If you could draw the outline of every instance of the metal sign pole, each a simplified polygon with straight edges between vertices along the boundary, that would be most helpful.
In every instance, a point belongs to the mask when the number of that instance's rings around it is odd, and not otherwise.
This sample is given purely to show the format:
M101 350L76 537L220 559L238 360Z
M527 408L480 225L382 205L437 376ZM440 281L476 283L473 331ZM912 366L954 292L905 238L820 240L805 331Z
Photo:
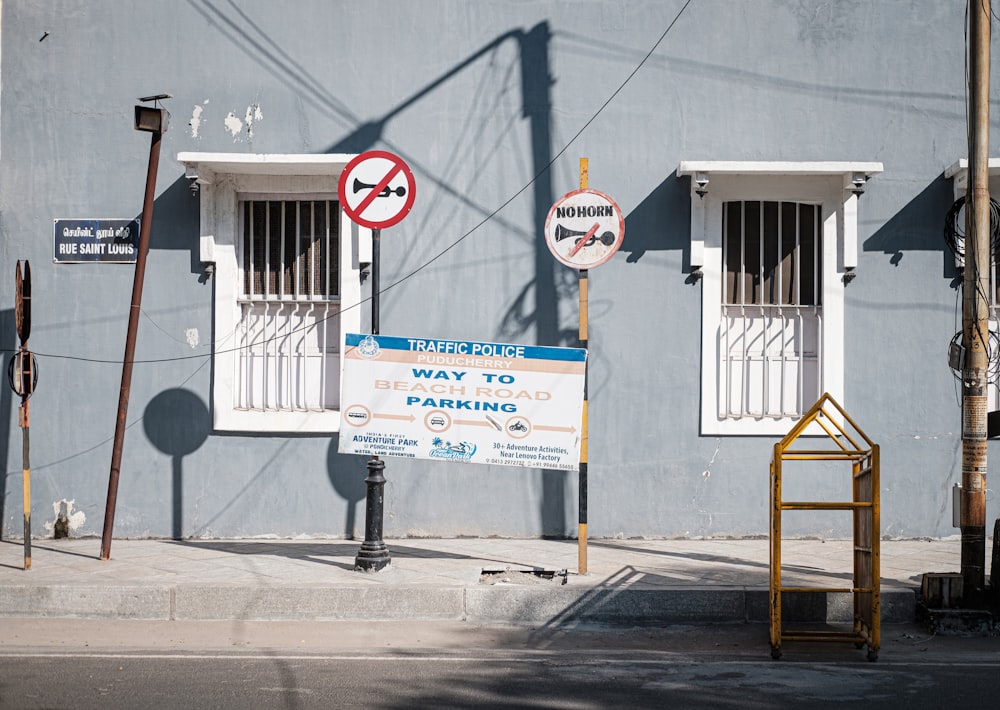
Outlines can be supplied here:
M582 348L586 349L589 344L588 324L589 270L606 263L617 253L624 237L624 217L618 204L605 193L589 188L589 174L588 159L580 158L580 188L568 193L554 203L546 218L544 233L546 243L556 260L578 272L579 305L579 338ZM589 356L584 363L584 388L580 429L579 492L578 565L580 574L587 574L587 542L589 430L588 380Z
M20 394L21 402L19 409L19 425L22 430L22 475L23 493L24 571L31 568L31 499L30 482L30 431L29 398L32 393L36 376L33 357L27 348L31 321L31 278L29 261L25 260L23 276L20 261L16 267L16 326L20 343L15 366L11 368L12 380L16 378L16 391Z
M366 490L366 510L365 539L355 559L355 571L377 572L387 566L391 561L387 547L382 539L385 479L384 475L385 463L380 460L378 456L372 456L367 463ZM374 336L380 333L379 319L380 261L380 237L381 229L376 228L371 231L373 237L371 275L372 301L371 329Z
M30 426L28 398L22 394L22 403L19 409L19 422L22 429L22 453L23 467L22 471L23 489L24 545L24 569L28 571L31 567L31 509L29 439L29 430Z
M356 156L346 165L338 181L338 200L345 214L353 221L372 230L372 253L371 276L372 300L372 336L379 335L380 261L380 245L381 229L396 224L406 216L414 203L416 186L412 171L402 158L386 151L372 150ZM355 561L355 571L378 572L390 563L390 556L382 537L384 484L384 463L376 456L372 456L367 463L366 490L366 522L365 539Z

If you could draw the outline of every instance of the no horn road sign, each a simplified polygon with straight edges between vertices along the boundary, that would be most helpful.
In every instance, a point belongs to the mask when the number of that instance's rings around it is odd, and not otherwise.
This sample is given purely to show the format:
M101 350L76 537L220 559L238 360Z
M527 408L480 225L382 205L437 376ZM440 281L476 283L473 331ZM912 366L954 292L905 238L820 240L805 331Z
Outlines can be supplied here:
M341 206L350 219L356 223L372 229L379 229L395 225L405 217L412 207L415 196L415 181L411 170L400 157L385 151L373 150L360 154L349 162L342 173L338 185L338 194Z
M566 194L554 203L548 214L544 229L545 240L554 257L563 264L573 268L584 270L596 267L610 260L620 247L624 236L624 218L620 208L614 200L604 193L591 189L580 189Z

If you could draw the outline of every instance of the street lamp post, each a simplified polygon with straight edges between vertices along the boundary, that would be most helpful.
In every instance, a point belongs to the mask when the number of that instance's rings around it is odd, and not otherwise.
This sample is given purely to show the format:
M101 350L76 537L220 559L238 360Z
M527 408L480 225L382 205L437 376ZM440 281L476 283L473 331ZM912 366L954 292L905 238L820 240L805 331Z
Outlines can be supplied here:
M171 98L171 94L160 94L141 98L141 102L154 101L154 107L136 105L134 129L152 134L140 228L139 240L122 371L118 411L115 430L106 507L100 555L101 560L109 561L124 438L128 408L147 253L148 254L161 138L168 128L169 113L155 103L162 99Z

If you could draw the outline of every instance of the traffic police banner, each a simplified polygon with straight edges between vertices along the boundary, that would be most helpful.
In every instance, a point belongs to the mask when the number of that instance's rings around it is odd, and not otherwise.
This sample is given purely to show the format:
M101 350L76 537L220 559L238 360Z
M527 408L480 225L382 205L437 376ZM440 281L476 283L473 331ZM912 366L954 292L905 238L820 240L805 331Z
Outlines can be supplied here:
M346 335L339 452L346 453L565 470L579 469L586 349L353 334Z

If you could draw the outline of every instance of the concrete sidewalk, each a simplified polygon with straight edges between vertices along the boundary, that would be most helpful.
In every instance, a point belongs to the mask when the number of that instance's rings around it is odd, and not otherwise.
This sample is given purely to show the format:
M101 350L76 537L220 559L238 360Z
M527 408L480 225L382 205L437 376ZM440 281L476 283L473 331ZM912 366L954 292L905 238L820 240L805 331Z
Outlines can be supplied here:
M459 620L489 623L724 623L768 621L769 543L767 539L633 540L590 540L587 552L588 573L578 574L578 543L574 540L510 539L387 539L392 564L375 574L353 571L360 542L343 540L114 540L109 561L99 561L100 539L34 540L31 570L23 570L23 542L0 540L0 616L183 620ZM881 606L883 623L911 622L923 573L960 570L960 539L946 540L897 540L881 542ZM851 541L784 540L782 544L782 586L843 587L852 585ZM784 595L787 603L799 598L786 615L806 621L842 621L851 619L851 594Z

